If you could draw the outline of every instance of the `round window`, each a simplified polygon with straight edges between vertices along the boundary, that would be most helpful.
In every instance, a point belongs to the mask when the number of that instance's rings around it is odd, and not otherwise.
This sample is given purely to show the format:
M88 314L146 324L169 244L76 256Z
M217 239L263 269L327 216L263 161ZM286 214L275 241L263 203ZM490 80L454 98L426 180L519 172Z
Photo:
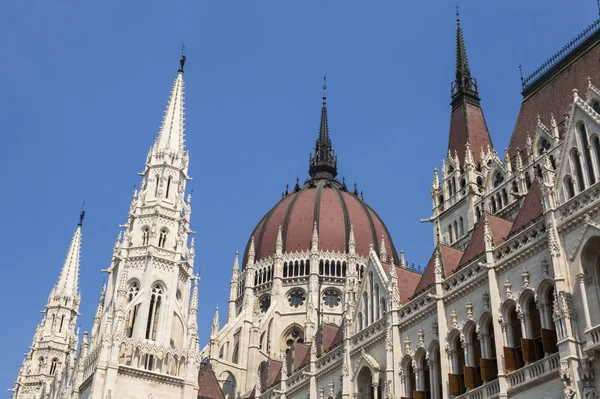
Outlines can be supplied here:
M271 300L270 296L266 295L260 299L260 309L262 313L265 313L269 308L271 304Z
M334 308L340 305L341 301L341 296L339 292L339 291L330 289L332 290L327 290L323 293L323 297L322 297L324 305L331 308Z
M294 290L289 294L288 299L290 306L297 308L303 305L306 299L306 295L304 291L302 290L296 289L298 290Z

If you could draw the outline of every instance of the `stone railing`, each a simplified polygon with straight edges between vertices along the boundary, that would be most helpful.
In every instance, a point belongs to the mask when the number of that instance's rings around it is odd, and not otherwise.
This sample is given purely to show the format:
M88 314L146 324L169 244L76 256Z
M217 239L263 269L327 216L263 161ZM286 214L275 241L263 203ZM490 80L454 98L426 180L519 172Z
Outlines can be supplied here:
M557 353L528 365L518 370L512 372L507 375L508 383L511 390L519 387L519 386L531 383L538 385L547 381L541 377L547 376L554 371L559 369L560 362L559 353Z
M587 343L586 344L586 349L590 347L598 345L600 342L600 325L597 325L589 330L585 331L585 335Z
M498 380L493 380L495 381L488 382L481 386L471 390L463 395L456 397L456 399L491 399L498 398L500 390Z

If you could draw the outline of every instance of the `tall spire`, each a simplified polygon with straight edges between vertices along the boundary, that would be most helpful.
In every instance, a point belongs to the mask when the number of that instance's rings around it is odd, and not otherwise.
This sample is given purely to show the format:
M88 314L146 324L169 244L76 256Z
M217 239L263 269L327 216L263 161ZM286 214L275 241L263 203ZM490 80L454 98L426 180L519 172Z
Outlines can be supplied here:
M183 53L183 48L180 63L180 67L172 88L170 97L160 129L159 134L154 146L153 150L160 153L163 152L177 154L183 154L184 150L184 92L183 69L186 61L186 57Z
M322 103L322 107L319 136L316 142L314 155L310 157L310 163L309 174L312 179L334 179L337 174L337 158L332 148L331 141L329 137L326 98L326 75L324 78Z
M70 244L60 275L59 279L55 287L54 295L66 294L64 295L74 296L77 294L78 288L79 266L80 262L81 234L81 229L85 213L82 209L80 216L79 222Z
M475 79L471 76L471 72L469 66L468 61L459 14L457 5L456 17L457 19L456 46L456 79L452 87L452 101L453 107L459 104L462 100L467 99L477 104L479 101L478 87Z

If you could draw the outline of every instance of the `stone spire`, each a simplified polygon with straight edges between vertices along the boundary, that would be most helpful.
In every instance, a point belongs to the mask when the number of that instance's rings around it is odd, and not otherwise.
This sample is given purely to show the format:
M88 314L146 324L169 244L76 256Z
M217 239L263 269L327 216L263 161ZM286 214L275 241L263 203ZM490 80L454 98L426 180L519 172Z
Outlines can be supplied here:
M180 61L180 67L172 88L169 101L163 119L153 150L160 153L161 152L172 154L183 154L184 150L184 91L183 68L186 58L183 54Z
M254 236L252 236L251 239L250 245L248 250L248 254L247 267L251 267L254 265L255 259L255 243Z
M315 220L313 226L313 231L311 241L311 252L318 252L319 246L319 240L317 223Z
M106 291L106 284L103 285L100 298L98 304L94 319L94 323L92 329L90 337L93 343L100 328L100 324L104 308L104 303Z
M188 345L191 350L197 352L198 350L198 327L197 320L199 304L198 291L200 277L197 275L193 277L194 282L195 281L190 302L189 315L188 329L189 333L189 340Z
M80 259L81 239L82 235L81 232L82 224L85 212L81 211L80 219L75 232L73 236L57 283L53 290L53 296L66 296L72 298L77 297Z
M472 98L470 99L478 102L479 101L477 84L474 78L472 78L467 56L459 14L457 7L457 12L456 51L456 70L455 74L456 78L453 89L453 101L455 95L468 95Z
M232 270L232 280L238 281L237 280L237 279L239 276L239 253L240 252L236 251L233 265Z
M380 252L379 256L381 262L387 262L387 252L385 244L385 239L383 233L381 237Z
M212 325L211 336L212 339L216 338L216 337L218 334L220 325L219 322L219 312L218 307L216 307L215 312L213 319Z
M354 232L353 225L351 225L349 236L348 248L350 254L355 254L356 248L356 244Z
M310 163L309 174L312 179L334 179L337 174L337 158L332 148L332 144L329 137L326 98L326 77L324 77L323 92L323 99L320 126L319 136L316 142L314 155L310 156Z
M283 226L279 225L278 230L276 242L276 255L282 255L283 253L283 244L282 231L282 227Z

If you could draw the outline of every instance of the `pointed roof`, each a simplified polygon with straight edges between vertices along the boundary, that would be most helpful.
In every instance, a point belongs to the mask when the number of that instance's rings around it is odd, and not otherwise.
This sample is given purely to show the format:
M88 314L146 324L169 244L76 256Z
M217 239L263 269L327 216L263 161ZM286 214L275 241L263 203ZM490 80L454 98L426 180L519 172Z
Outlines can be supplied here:
M215 374L210 363L208 362L203 362L200 367L198 379L199 386L198 393L198 399L225 399L225 398Z
M465 264L484 253L485 250L484 228L485 224L484 221L487 220L488 222L493 241L493 245L496 246L505 241L509 234L514 223L492 215L486 215L480 219L476 226L472 237L459 264L461 266Z
M527 226L543 214L543 208L541 200L541 190L537 180L535 180L532 185L529 191L524 198L516 218L509 233L509 236L514 234Z
M444 276L449 277L455 270L458 267L460 260L463 256L463 251L458 250L442 244L438 244L438 247L435 248L425 269L414 291L414 294L418 294L426 289L430 286L435 283L435 265L436 251L439 251L444 273Z
M333 150L331 141L329 137L326 98L326 77L324 77L323 92L323 97L319 135L316 143L314 155L310 156L310 163L309 174L312 179L334 179L337 174L337 158Z
M82 236L81 231L83 219L85 212L81 211L80 220L71 241L58 281L55 287L56 293L63 293L75 295L78 290L78 284L80 260L81 238Z
M175 153L183 153L184 149L184 93L183 66L185 62L185 56L181 56L180 67L172 88L169 100L155 144L154 149L160 152Z
M472 77L468 61L461 24L457 14L456 51L456 79L452 86L452 112L448 146L450 154L458 153L461 168L465 160L466 144L469 143L473 155L473 159L476 164L480 161L480 148L487 149L488 145L492 148L492 143L481 107L476 79Z

